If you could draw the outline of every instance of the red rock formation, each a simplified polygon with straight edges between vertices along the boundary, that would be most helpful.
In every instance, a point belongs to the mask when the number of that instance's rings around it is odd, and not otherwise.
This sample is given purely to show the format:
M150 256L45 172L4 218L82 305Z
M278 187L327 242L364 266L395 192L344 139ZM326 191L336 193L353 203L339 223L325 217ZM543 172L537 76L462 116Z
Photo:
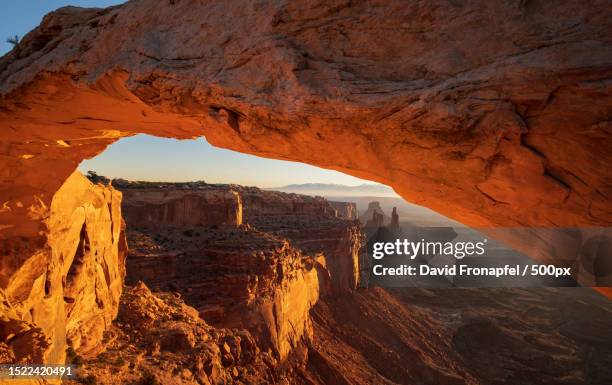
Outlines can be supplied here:
M609 369L612 337L611 303L591 290L584 288L492 289L437 289L401 288L391 289L374 288L357 291L342 297L326 297L313 308L314 338L309 347L306 369L297 373L306 380L292 383L321 384L361 384L412 383L435 384L482 384L501 385L515 382L550 384L591 384L608 383L612 377ZM591 354L577 353L591 350Z
M278 358L285 358L301 339L311 335L312 329L308 312L319 297L319 274L315 261L294 248L286 241L258 231L242 226L238 228L203 229L197 227L148 231L128 230L128 239L131 249L128 259L128 284L142 279L157 289L180 290L188 303L197 308L204 319L217 326L233 328L237 327L250 329L257 338L259 346L266 351L270 349Z
M313 255L319 255L323 257L325 266L329 275L329 288L325 287L321 289L323 294L335 293L335 294L356 289L359 285L359 258L364 241L363 227L357 223L348 223L332 219L328 219L309 224L305 223L294 227L262 227L268 232L289 239L291 243L304 252Z
M109 385L135 383L146 384L234 384L275 383L277 361L266 352L262 352L249 332L244 330L213 328L198 317L198 312L184 303L180 296L174 293L158 293L154 296L141 281L132 288L128 288L122 297L118 319L107 333L107 337L102 344L106 351L79 369L77 381L70 381L69 384L92 383L91 377L96 383Z
M362 227L356 220L349 221L337 217L337 211L330 202L321 197L312 197L303 195L261 190L254 188L244 188L240 189L244 202L244 220L258 229L287 239L301 250L311 255L322 254L325 258L325 263L331 277L331 288L335 293L357 288L359 283L359 255L364 242ZM286 203L295 201L291 204Z
M124 194L122 207L125 217L129 217L131 227L178 227L192 225L228 225L237 226L242 223L242 203L239 194L229 188L224 189L216 188L176 189L153 187L154 184L141 183L142 188L123 188Z
M271 221L273 217L300 215L324 217L336 217L336 211L325 198L319 197L274 191L268 191L253 187L234 186L239 192L244 202L244 212L245 222L252 223L260 217L270 218Z
M76 171L68 179L56 193L50 206L34 214L44 219L48 230L37 237L35 242L24 238L21 242L3 243L2 256L2 263L0 271L0 293L6 300L0 321L0 343L6 343L17 361L62 363L65 358L66 343L84 355L95 353L103 333L109 326L116 313L125 274L124 264L126 247L120 207L121 193L109 187L94 185Z
M311 312L314 331L312 339L299 345L288 362L281 363L260 347L249 331L213 327L199 318L196 310L187 305L177 293L152 293L141 283L129 289L122 295L119 316L102 343L107 351L86 361L79 371L79 380L67 384L91 383L94 377L97 384L135 383L156 380L163 384L193 385L215 383L258 384L273 383L302 385L416 383L427 385L505 384L517 382L551 384L607 384L612 377L609 369L612 335L610 325L611 303L585 288L536 289L429 289L407 288L390 289L374 288L357 291L337 297L329 296L319 301ZM581 311L569 312L565 310L577 308ZM525 322L526 314L534 322Z

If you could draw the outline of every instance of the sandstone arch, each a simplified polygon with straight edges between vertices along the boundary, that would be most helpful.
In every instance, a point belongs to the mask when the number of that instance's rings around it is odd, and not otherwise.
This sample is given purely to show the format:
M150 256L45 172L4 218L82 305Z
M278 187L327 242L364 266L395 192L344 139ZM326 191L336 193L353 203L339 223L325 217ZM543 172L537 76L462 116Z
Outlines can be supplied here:
M139 132L182 138L204 135L215 145L263 156L296 160L338 170L391 185L406 198L470 225L519 226L604 226L610 224L610 140L612 51L605 5L584 7L576 0L548 8L538 2L497 4L491 2L408 4L402 2L317 4L308 2L245 4L239 0L220 6L198 1L158 2L134 1L106 9L63 8L51 14L1 61L3 170L2 174L3 232L7 237L30 234L35 229L15 222L30 209L30 218L50 203L51 196L82 159L95 155L113 140Z
M53 196L82 159L92 157L118 138L140 133L179 138L205 135L212 144L261 156L301 161L392 185L405 199L431 208L471 226L605 227L612 223L610 165L612 161L612 50L608 4L602 1L585 7L580 1L564 1L552 7L540 1L411 2L261 2L233 1L213 4L201 1L162 2L141 0L105 9L63 8L51 14L11 52L0 59L0 145L0 236L2 240L0 287L30 258L32 249L46 243L46 223Z

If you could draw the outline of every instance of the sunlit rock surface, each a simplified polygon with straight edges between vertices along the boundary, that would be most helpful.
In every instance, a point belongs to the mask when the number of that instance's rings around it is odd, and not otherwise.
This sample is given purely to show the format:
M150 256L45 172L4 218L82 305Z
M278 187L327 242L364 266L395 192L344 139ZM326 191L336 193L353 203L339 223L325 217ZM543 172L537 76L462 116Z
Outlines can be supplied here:
M37 212L49 230L41 233L34 240L24 239L20 242L3 244L0 290L4 298L0 332L0 342L7 343L17 361L62 363L67 345L84 355L95 353L104 331L115 317L125 274L126 241L121 216L121 193L110 187L93 184L76 171L66 181L55 195L48 209Z
M141 281L133 287L128 287L122 296L118 318L102 343L105 351L79 369L79 379L68 384L82 384L89 377L95 378L95 383L112 385L133 383L190 385L203 384L248 384L275 383L277 360L267 353L260 350L251 334L247 330L225 329L212 327L198 317L198 312L186 304L177 293L152 293Z
M153 377L164 384L200 384L217 383L256 384L269 383L306 385L365 384L486 385L531 384L551 385L608 384L612 379L612 304L588 288L498 289L433 289L403 288L393 289L371 288L321 299L311 311L313 322L313 338L298 345L286 362L280 362L258 346L250 331L214 327L201 320L177 293L152 293L140 283L124 292L119 317L102 343L106 352L86 361L80 372L83 377L94 376L98 384L111 385L134 382Z
M155 188L145 183L141 188L135 187L123 189L125 192L122 205L124 216L130 218L130 226L135 227L178 227L192 225L224 225L237 226L242 224L242 204L239 194L230 188L193 188L187 189Z

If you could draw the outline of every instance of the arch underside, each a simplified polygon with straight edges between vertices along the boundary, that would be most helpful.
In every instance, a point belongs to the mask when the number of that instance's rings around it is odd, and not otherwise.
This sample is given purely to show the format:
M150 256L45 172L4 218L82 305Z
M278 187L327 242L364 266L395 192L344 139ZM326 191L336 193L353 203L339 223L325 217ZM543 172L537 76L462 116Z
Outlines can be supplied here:
M54 194L82 160L95 156L116 140L139 133L178 138L205 136L213 145L260 156L304 162L390 185L408 201L420 204L475 228L606 227L612 222L612 210L609 203L612 123L612 50L605 10L571 1L544 9L484 2L438 8L400 2L308 6L299 2L249 5L236 0L223 6L184 2L161 5L147 0L104 9L63 8L49 15L10 52L0 60L0 110L2 154L0 158L0 234L5 243L18 238L44 238L49 207ZM500 235L520 250L527 239L542 243L528 252L543 260L550 259L551 241L522 233ZM8 275L21 263L19 254L1 268Z

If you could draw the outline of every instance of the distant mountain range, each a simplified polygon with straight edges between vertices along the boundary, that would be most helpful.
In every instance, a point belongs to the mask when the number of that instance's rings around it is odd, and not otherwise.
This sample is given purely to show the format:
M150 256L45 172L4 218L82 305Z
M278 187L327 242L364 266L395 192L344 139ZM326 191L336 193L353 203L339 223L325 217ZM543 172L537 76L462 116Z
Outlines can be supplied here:
M357 186L353 186L338 184L310 183L304 184L295 184L274 188L266 189L271 190L310 195L333 196L337 195L348 196L368 196L397 197L397 194L388 186L380 184L362 184Z

